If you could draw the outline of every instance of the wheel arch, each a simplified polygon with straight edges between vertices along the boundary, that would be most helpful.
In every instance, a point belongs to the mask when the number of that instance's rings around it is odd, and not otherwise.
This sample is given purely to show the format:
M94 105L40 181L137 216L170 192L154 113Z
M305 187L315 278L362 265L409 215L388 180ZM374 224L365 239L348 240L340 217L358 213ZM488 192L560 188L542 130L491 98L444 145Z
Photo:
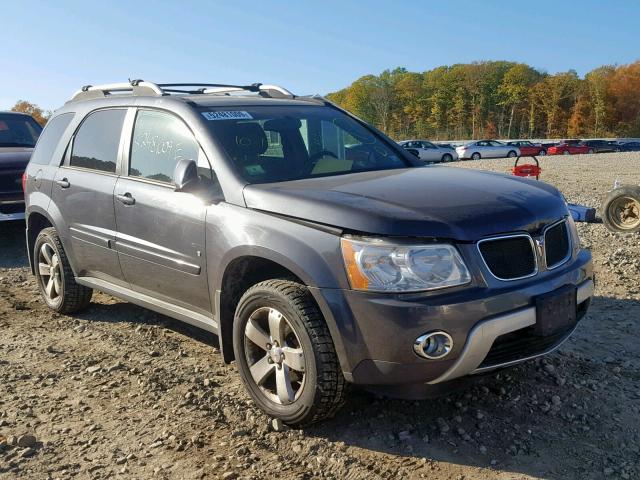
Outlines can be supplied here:
M32 208L29 212L26 219L26 241L28 258L32 274L35 274L35 270L34 261L32 257L36 239L39 233L45 228L52 227L56 228L54 222L45 210L38 208Z
M314 275L300 268L294 261L280 253L261 247L254 246L249 248L238 247L229 252L217 278L215 282L215 308L220 348L224 360L227 364L234 360L233 341L233 326L236 307L241 297L249 287L261 281L273 278L291 278L307 287L316 305L320 310L328 328L341 365L345 365L344 360L346 356L340 336L338 327L327 303L321 293Z

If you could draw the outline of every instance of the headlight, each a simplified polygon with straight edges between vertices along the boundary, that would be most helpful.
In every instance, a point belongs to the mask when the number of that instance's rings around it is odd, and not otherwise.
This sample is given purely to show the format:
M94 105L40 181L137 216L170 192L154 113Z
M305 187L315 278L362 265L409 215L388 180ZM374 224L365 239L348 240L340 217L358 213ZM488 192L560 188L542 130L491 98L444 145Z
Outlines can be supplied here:
M359 290L390 292L406 292L430 290L466 284L470 282L471 277L458 251L450 244L411 245L397 244L378 239L355 239L342 237L341 242L342 252L351 288Z

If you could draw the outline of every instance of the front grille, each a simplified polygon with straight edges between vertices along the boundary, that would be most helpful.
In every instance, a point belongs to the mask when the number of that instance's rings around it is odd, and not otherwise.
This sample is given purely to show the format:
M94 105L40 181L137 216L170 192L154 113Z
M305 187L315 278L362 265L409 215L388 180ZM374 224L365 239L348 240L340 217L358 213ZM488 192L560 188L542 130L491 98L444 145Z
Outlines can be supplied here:
M478 247L486 265L491 272L496 278L504 280L512 280L529 276L535 274L537 270L536 258L531 238L527 235L515 235L512 236L486 240L479 242Z
M23 203L18 203L4 204L0 203L0 213L5 215L10 214L21 213L25 211L25 204Z
M22 186L21 182L23 170L14 170L12 171L4 171L0 172L0 192L7 193L22 192Z
M566 221L557 224L546 230L544 238L547 268L553 268L563 263L568 257L570 253L570 249L569 234Z
M481 369L516 361L543 354L552 349L564 340L576 326L573 326L549 336L541 336L536 333L535 326L531 326L526 328L497 337L487 355L478 368ZM590 301L588 299L577 306L576 321L579 322L585 315L589 306Z
M500 336L495 341L487 355L478 368L486 368L511 362L542 354L551 349L563 340L571 331L573 327L549 336L541 336L535 335L534 327L529 327L521 330Z

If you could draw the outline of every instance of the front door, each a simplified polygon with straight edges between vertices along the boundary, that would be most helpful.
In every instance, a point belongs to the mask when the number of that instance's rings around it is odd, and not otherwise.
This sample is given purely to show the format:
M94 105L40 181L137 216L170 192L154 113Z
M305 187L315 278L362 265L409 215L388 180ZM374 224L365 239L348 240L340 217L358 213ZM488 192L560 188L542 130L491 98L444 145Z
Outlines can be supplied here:
M55 175L52 193L52 201L66 223L58 226L66 252L70 258L76 275L99 278L117 284L125 284L114 244L116 237L116 227L113 194L117 179L117 167L123 122L126 113L126 109L108 109L97 111L87 116L72 139L64 162Z
M117 228L117 248L124 276L134 290L159 299L206 315L213 311L208 288L205 253L205 220L208 204L195 194L174 192L173 173L177 162L184 158L207 162L192 133L180 119L171 114L159 111L140 109L136 115L128 158L128 170L117 180L114 196ZM205 170L210 170L207 163Z

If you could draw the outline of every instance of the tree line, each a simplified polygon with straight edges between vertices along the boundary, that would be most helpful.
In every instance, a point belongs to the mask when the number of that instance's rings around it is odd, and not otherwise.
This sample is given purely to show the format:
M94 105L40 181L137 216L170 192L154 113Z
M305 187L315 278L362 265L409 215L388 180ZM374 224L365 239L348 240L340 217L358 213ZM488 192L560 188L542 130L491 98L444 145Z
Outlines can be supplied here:
M640 61L626 65L598 67L581 78L574 70L550 75L525 64L503 61L483 61L474 63L443 66L420 73L407 71L403 68L386 70L379 75L366 75L353 82L349 87L329 94L328 98L396 139L427 138L438 140L492 138L628 137L640 137Z

